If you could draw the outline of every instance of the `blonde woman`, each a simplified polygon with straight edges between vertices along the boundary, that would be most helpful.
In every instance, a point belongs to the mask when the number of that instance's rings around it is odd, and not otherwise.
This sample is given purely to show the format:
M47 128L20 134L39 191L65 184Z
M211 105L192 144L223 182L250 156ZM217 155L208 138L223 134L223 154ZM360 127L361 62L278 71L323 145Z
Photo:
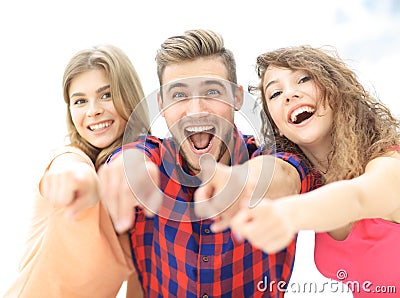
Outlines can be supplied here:
M39 183L35 204L35 214L26 252L21 265L19 277L7 293L5 297L115 297L122 283L134 271L131 258L126 235L117 235L107 213L99 201L97 170L112 152L122 145L123 134L132 111L140 109L141 121L144 128L148 127L146 107L140 104L144 96L140 80L130 60L122 50L112 45L103 45L80 51L74 55L65 69L63 80L64 99L67 107L67 121L69 145L55 152L49 162ZM133 294L140 298L142 292L135 276L131 276Z

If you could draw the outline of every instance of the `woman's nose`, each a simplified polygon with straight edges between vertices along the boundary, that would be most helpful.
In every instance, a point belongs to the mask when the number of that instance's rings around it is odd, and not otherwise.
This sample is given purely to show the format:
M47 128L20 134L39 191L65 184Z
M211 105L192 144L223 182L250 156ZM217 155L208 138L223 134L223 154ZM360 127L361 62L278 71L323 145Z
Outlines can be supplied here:
M286 90L284 95L287 103L288 103L294 100L295 99L299 99L300 97L300 93L295 89L291 88Z
M95 100L93 100L89 105L88 111L87 112L87 116L92 117L98 116L99 115L103 113L103 108L99 102Z

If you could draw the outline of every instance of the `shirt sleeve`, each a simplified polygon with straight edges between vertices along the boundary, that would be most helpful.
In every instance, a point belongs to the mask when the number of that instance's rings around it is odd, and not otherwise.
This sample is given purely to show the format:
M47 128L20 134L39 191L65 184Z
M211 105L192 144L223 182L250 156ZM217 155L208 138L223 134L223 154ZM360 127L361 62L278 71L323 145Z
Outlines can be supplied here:
M124 145L113 152L107 160L106 163L112 162L116 157L122 154L124 150L135 149L143 151L146 156L157 165L161 164L160 150L163 148L162 144L162 140L156 137L152 136L144 136L144 137L134 142Z
M270 154L287 162L293 166L297 171L300 177L301 183L301 188L300 193L305 193L310 191L318 187L319 180L315 172L307 166L303 160L297 155L292 153L284 152L275 152L277 153Z

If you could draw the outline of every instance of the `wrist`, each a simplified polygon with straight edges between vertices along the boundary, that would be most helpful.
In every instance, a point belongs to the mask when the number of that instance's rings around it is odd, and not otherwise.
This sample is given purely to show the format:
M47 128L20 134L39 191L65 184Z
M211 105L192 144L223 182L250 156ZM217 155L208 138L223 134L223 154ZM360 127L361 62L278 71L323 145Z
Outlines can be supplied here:
M301 229L302 231L302 219L305 215L305 213L302 209L301 206L298 206L297 201L300 199L296 196L292 196L283 199L279 199L275 201L279 206L287 224L289 225L293 233L298 233Z

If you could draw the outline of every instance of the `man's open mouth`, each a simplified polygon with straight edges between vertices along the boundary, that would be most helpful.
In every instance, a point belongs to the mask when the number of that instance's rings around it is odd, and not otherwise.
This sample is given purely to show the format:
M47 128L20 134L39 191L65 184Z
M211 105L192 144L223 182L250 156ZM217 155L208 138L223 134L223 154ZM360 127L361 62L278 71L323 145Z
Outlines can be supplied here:
M214 126L210 125L204 125L200 126L199 125L195 126L189 126L184 129L184 133L186 138L187 138L194 149L198 151L204 151L208 149L212 143L212 141L214 137L216 131Z

